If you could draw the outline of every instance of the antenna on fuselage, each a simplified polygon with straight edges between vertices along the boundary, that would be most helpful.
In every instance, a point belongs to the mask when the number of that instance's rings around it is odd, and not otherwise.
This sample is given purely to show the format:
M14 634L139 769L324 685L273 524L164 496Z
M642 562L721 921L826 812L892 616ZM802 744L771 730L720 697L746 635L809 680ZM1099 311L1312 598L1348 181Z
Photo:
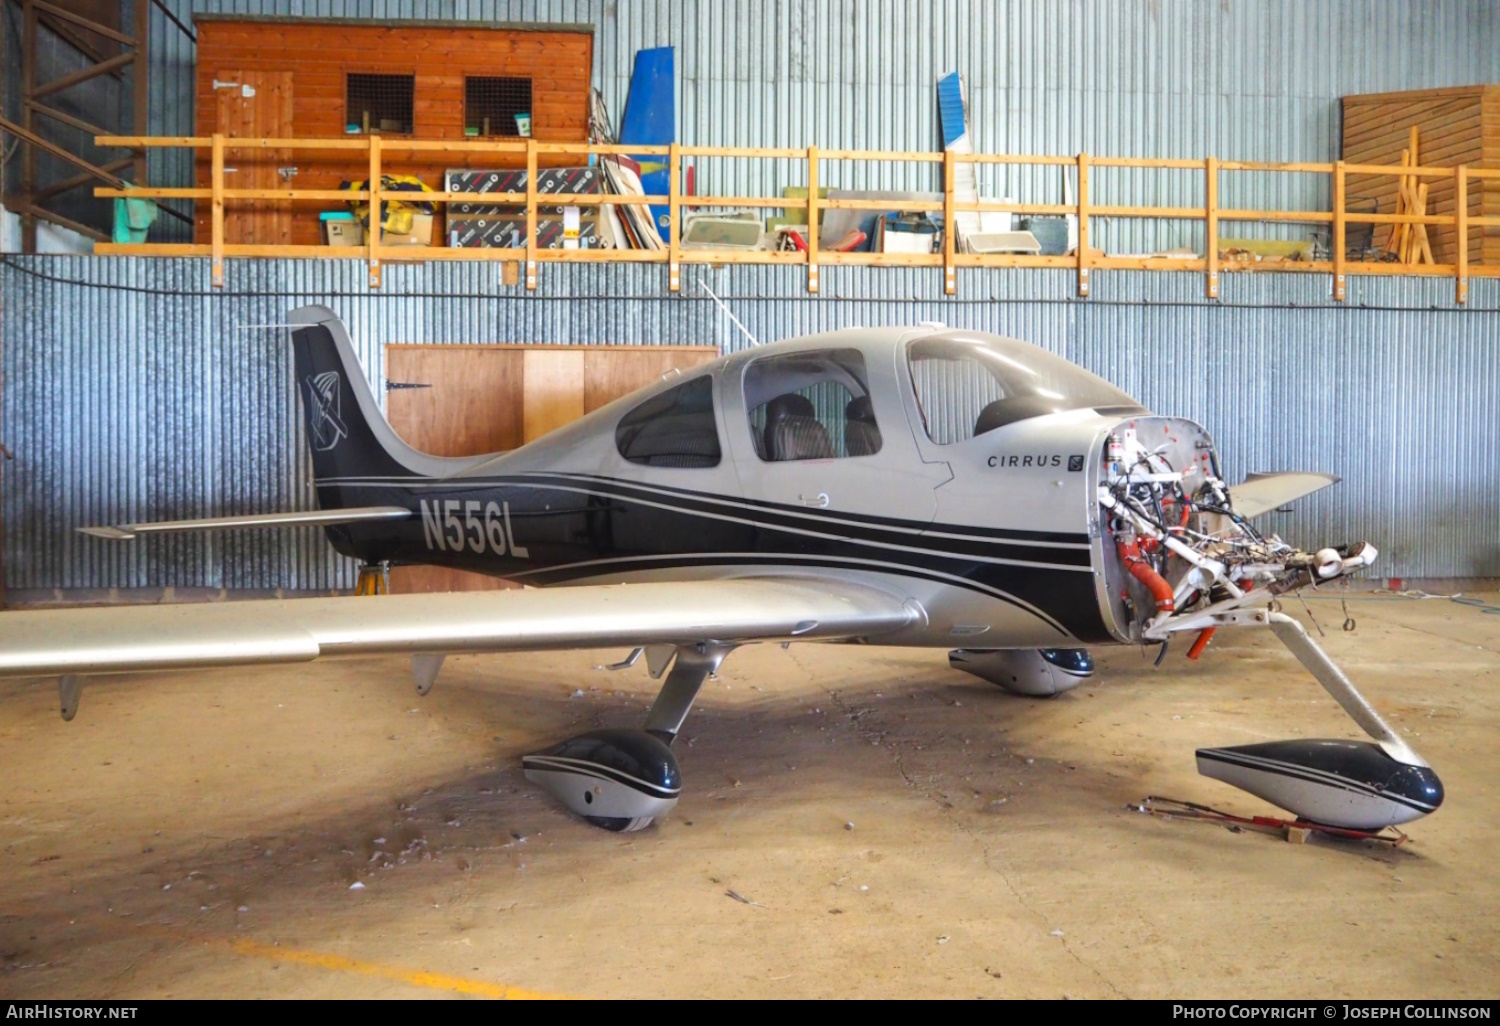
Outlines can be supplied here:
M700 286L708 295L723 311L731 321L750 341L753 345L757 346L761 344L755 337L732 312L728 307L712 290L701 275L699 281Z

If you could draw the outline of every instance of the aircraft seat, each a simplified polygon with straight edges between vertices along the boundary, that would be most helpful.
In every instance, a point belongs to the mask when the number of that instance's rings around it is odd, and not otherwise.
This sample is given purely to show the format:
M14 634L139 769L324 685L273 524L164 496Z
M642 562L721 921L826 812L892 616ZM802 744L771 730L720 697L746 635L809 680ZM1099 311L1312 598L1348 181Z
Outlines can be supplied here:
M766 406L765 442L767 459L771 461L784 461L833 458L835 454L827 430L817 418L812 401L798 393L789 393L771 400Z

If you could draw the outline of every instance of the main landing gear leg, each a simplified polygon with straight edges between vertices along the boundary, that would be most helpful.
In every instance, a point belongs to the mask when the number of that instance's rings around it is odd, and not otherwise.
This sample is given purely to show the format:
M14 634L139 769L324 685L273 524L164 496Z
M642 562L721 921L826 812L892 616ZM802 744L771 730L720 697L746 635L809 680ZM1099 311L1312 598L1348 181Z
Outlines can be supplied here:
M602 729L579 735L545 751L522 757L524 776L561 800L568 808L596 826L613 831L639 831L675 806L681 791L680 771L670 748L706 679L715 672L734 646L710 643L678 647L672 668L646 719L644 729Z

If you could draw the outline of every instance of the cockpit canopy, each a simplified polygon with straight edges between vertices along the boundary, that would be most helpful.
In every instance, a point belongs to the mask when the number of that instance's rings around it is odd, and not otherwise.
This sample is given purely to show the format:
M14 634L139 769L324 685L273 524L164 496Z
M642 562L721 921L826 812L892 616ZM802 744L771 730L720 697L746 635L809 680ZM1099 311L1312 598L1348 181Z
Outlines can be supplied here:
M1058 356L1022 341L990 335L941 334L917 338L907 344L907 357L920 410L928 436L939 445L958 443L1018 421L1055 413L1091 408L1111 412L1137 412L1143 409L1137 400L1100 378Z

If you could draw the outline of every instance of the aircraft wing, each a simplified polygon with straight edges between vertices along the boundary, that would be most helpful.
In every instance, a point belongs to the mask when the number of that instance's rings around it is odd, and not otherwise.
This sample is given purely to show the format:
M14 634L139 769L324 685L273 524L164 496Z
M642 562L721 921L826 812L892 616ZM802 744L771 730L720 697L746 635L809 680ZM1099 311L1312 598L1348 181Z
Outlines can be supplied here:
M1339 482L1340 478L1328 474L1308 472L1284 472L1280 473L1251 473L1244 482L1230 487L1229 491L1234 511L1247 520L1271 511L1304 496Z
M0 677L78 675L232 665L304 662L323 657L400 653L417 654L547 650L699 643L861 638L897 630L921 619L922 612L891 593L837 581L766 577L708 581L581 586L464 593L237 601L218 603L0 612Z

